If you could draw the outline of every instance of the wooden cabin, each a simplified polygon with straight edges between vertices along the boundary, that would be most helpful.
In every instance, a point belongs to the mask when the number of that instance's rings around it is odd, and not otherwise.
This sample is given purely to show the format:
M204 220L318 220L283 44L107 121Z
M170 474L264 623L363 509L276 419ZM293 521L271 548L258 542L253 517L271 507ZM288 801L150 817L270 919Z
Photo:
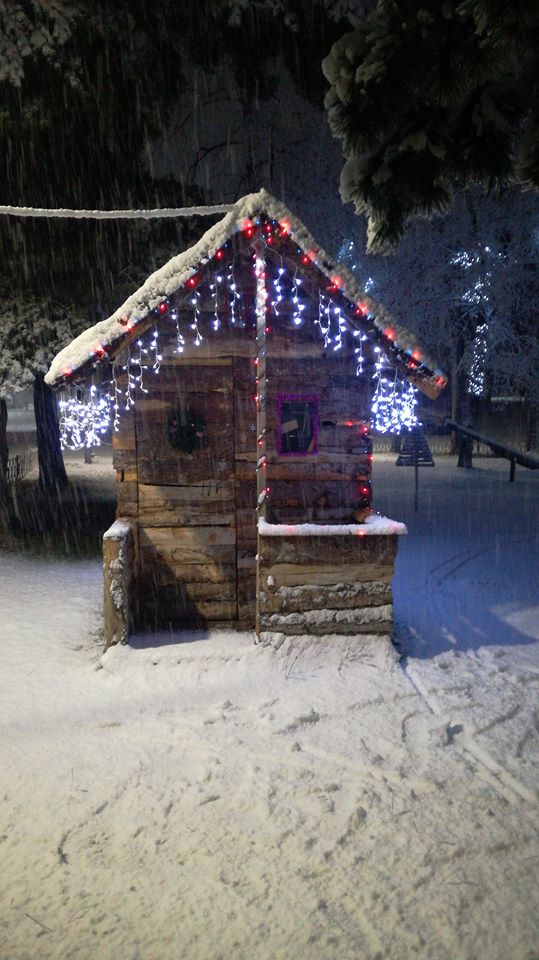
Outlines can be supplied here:
M86 331L57 356L46 379L66 392L89 389L90 407L97 395L106 396L113 425L113 461L117 480L118 520L104 536L105 582L105 643L125 642L131 630L173 626L254 628L260 640L275 642L290 634L392 633L391 581L401 524L378 517L372 510L370 421L373 393L390 367L389 383L414 384L434 398L445 383L442 374L417 346L415 340L359 289L352 274L332 261L293 214L264 190L240 201L192 247L159 269L113 316Z

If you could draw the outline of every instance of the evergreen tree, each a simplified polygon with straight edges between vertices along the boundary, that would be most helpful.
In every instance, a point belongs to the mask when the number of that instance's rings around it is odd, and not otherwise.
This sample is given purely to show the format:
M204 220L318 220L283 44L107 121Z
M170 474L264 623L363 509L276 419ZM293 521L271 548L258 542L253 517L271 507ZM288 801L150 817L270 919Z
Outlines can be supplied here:
M368 215L368 248L374 252L396 245L408 219L446 211L452 202L454 186L482 183L493 193L514 182L539 189L539 4L532 0L378 0L376 7L355 29L335 43L322 68L331 87L325 100L332 132L341 141L346 161L341 177L341 194L345 202L354 201L356 212Z

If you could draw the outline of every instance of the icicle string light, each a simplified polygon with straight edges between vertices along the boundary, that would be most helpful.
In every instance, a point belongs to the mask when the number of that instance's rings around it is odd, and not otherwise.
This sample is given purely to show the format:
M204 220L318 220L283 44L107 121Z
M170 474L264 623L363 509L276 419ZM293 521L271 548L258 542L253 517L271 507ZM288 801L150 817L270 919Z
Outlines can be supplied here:
M274 315L277 318L280 314L279 305L283 302L283 276L285 273L285 269L283 265L283 261L281 256L280 261L280 265L278 268L276 277L273 281L274 293L274 298L271 302Z
M185 340L181 331L179 321L179 314L177 310L171 310L171 319L175 322L176 328L176 342L175 353L180 354L184 353L185 345Z
M234 268L234 264L231 262L227 276L227 280L229 295L230 320L232 325L235 325L237 321L236 306L237 302L240 298L235 279Z
M218 275L213 277L213 282L209 284L210 291L213 303L213 315L212 326L214 331L217 331L221 325L218 311L219 305L219 289L218 284L222 283L222 276Z
M324 347L327 348L331 341L330 329L331 327L330 301L319 291L319 303L318 318L315 318L315 323L319 328L324 340Z
M292 283L292 292L291 299L293 307L293 312L292 321L295 326L301 325L303 318L302 314L306 307L306 305L300 301L299 293L302 282L301 278L297 276L297 271L295 271Z
M198 348L204 340L203 328L201 274L193 274L185 284L192 310L191 319L182 319L179 306L165 297L151 312L156 322L148 339L138 339L127 346L127 363L113 362L112 378L102 399L110 407L114 430L118 431L121 412L133 408L137 391L149 393L144 381L144 371L149 368L159 374L163 357L159 345L158 319L167 317L174 322L176 335L173 353L183 355L189 342ZM372 318L367 303L348 304L340 295L342 280L335 274L325 289L318 289L318 310L311 320L318 327L326 349L337 352L343 349L346 337L351 336L356 363L356 375L364 375L366 361L362 345L372 336L357 328L352 314L362 318L372 327ZM372 409L375 429L385 432L398 432L418 423L415 415L416 389L395 378L393 384L384 374L384 368L392 365L379 346L380 341L390 348L395 338L395 332L389 327L382 332L373 328L375 363L373 376L375 383ZM316 253L308 254L297 247L298 266L287 271L281 254L277 265L271 259L263 271L265 306L269 299L272 315L278 317L287 313L294 327L299 327L308 315L307 306L302 299L303 279L300 275L300 264L306 266L316 262ZM233 261L229 266L215 272L206 282L212 306L210 322L215 332L222 326L220 311L223 301L228 303L228 317L230 326L239 326L240 316L238 311L241 295L237 288ZM289 236L290 225L265 223L261 243L270 252L273 235ZM405 364L416 370L421 363L421 354L416 350L401 351ZM82 427L78 433L64 417L63 433L72 439L76 434L84 447ZM259 309L262 281L255 256L254 269L257 297L255 309ZM92 355L96 363L106 356L106 350L102 343L93 344ZM126 320L126 331L133 330L139 321L135 316ZM245 228L251 237L261 221L250 222ZM257 405L264 401L263 383L257 387ZM223 258L226 245L215 254L217 262ZM445 382L440 370L436 371L438 384ZM283 309L289 300L289 312ZM185 330L190 328L192 335L187 336ZM245 324L241 310L241 324Z
M363 373L365 360L363 353L363 349L362 344L369 338L359 330L353 331L353 336L357 341L357 346L353 349L356 357L356 375L360 377Z
M113 417L113 431L118 433L120 425L120 402L121 392L118 384L116 370L116 363L112 363L112 379L110 383L112 390L112 395L111 400L112 404L112 408L114 412Z
M67 395L65 390L59 399L60 423L60 440L62 449L74 450L99 446L101 442L101 438L109 429L111 418L111 398L107 395L98 395L96 386L92 385L89 389L75 388L75 395Z
M382 433L400 434L403 429L410 430L419 423L415 410L417 402L417 390L411 383L403 381L398 377L396 371L392 380L383 374L383 358L380 356L377 362L373 376L377 381L371 405L372 419L372 426L375 431Z
M200 331L199 325L201 317L200 314L200 291L197 289L191 299L191 303L194 307L193 321L190 325L195 334L194 343L196 347L200 346L204 339Z

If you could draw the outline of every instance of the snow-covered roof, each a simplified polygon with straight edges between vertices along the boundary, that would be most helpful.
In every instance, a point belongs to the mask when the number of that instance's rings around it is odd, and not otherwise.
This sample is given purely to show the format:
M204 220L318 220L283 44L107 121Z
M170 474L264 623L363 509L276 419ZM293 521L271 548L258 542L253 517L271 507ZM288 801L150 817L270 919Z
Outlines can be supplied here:
M432 379L431 391L438 392L445 384L445 380L435 361L419 347L415 335L399 324L361 289L354 275L348 268L332 259L318 244L301 221L281 202L264 189L239 199L226 216L206 231L197 243L173 258L147 278L143 285L124 302L109 318L99 322L87 329L56 355L45 378L48 385L55 386L70 378L74 373L90 361L102 358L123 338L129 335L136 324L147 317L150 312L179 289L211 259L237 231L243 229L246 222L261 215L283 224L296 244L348 300L367 309L376 327L389 338L391 344L417 359Z

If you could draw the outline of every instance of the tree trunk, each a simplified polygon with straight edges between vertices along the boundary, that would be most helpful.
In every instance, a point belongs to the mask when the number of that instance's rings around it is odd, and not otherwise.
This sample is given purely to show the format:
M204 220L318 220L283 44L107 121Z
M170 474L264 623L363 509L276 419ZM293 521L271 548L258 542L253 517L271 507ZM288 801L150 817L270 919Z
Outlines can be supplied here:
M0 398L0 488L2 499L4 499L3 494L6 483L7 467L9 452L7 437L7 422L8 418L7 405L5 399Z
M533 450L539 446L539 402L531 400L528 403L527 431L526 450Z
M55 494L69 485L62 456L56 408L56 398L52 390L45 384L43 374L39 373L34 378L34 407L36 426L39 469L39 486L48 493Z
M469 391L469 385L467 371L461 371L458 380L458 422L463 426L471 429L473 425L472 397ZM473 465L472 460L473 446L473 442L472 438L464 434L459 433L458 438L458 461L457 466L467 469L471 469Z
M458 401L459 381L456 362L453 362L451 367L450 376L450 385L451 393L450 408L451 418L454 422L458 422ZM459 447L459 441L457 431L452 430L451 434L450 455L457 455Z
M6 528L9 522L9 508L10 502L9 493L9 489L7 481L7 467L9 452L7 437L7 422L8 418L7 405L5 400L0 398L0 528Z

